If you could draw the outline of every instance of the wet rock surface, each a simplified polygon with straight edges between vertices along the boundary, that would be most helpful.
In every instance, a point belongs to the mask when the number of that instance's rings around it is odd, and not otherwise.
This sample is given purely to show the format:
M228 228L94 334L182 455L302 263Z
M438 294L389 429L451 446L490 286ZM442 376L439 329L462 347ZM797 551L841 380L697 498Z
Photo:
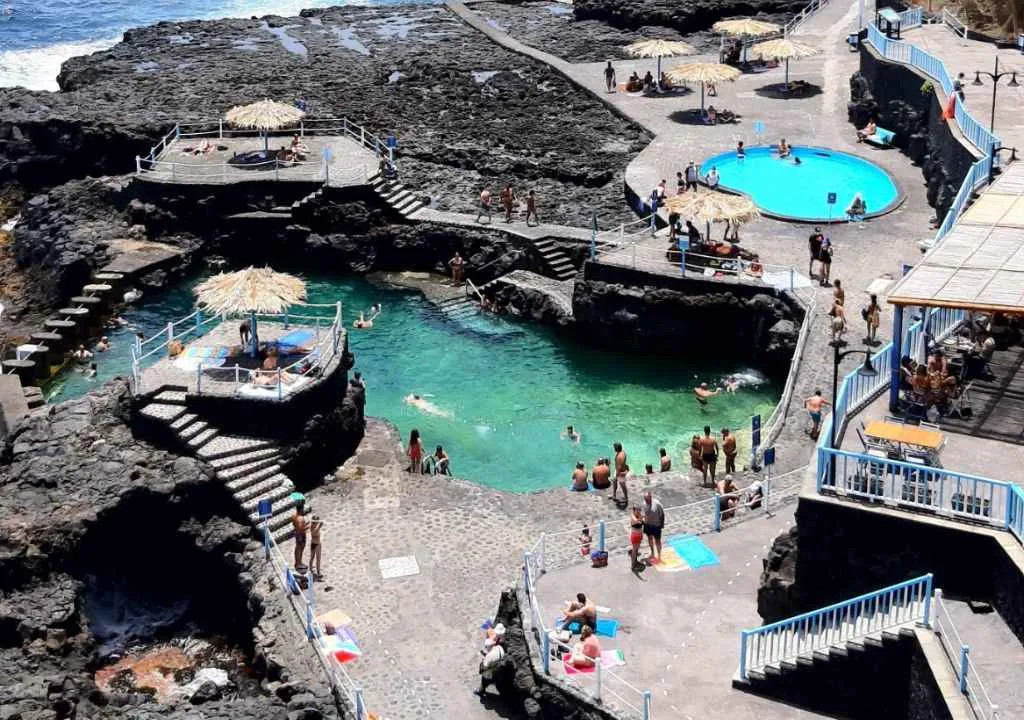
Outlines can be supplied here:
M0 159L9 160L0 172L0 183L15 181L51 186L77 175L126 172L174 122L216 121L229 107L268 97L287 102L303 97L311 106L311 117L329 118L345 116L382 136L394 133L398 137L402 182L429 195L440 209L471 211L484 184L496 192L507 181L535 188L547 218L569 224L585 224L592 211L607 217L624 213L622 174L626 162L650 141L645 132L613 114L598 101L537 62L502 49L440 7L340 8L304 12L304 17L165 23L126 32L123 42L108 51L67 61L60 76L61 93L0 89ZM86 148L103 147L101 155Z
M303 643L295 643L296 624L276 582L266 575L261 547L250 540L250 529L237 520L226 496L197 461L172 455L133 439L125 420L128 412L127 384L116 380L93 393L30 418L9 438L0 455L0 675L0 718L124 717L129 718L191 718L189 697L200 697L205 718L284 718L295 709L273 692L274 683L293 682L309 695L302 717L337 717ZM158 631L138 625L139 609L135 603L160 575L175 584L193 610L181 622L163 627L163 633L190 632L182 650L208 669L178 674L155 659L150 668L171 685L205 680L168 703L156 703L151 682L134 674L140 666L130 663L112 673L111 683L100 689L92 676L96 669L148 648ZM243 653L252 672L211 689L204 684L237 671L237 653ZM236 649L223 653L196 636L220 629ZM114 650L100 641L114 626L122 639ZM219 657L230 665L227 674L207 666ZM110 577L125 586L110 593Z

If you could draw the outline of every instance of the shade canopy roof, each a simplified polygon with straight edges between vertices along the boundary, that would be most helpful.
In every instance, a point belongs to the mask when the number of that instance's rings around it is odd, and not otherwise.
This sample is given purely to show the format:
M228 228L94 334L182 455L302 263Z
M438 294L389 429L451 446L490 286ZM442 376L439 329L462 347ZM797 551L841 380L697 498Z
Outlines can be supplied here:
M763 59L781 59L785 60L806 58L820 53L820 49L813 45L793 40L789 38L778 38L754 44L750 49L750 54Z
M741 74L740 70L732 66L719 63L685 63L668 69L665 74L673 82L718 82L735 80Z
M708 190L701 190L694 192L686 192L666 199L665 206L670 212L675 212L687 219L706 222L731 222L739 224L746 224L759 218L760 214L754 202L749 197Z
M246 105L233 107L225 115L225 120L234 127L264 131L276 130L296 124L305 116L305 112L291 105L266 99Z
M893 304L932 307L948 307L991 312L1024 313L1024 180L1024 163L1013 163L1006 168L1000 178L986 190L970 209L960 217L954 227L889 293L888 301Z
M250 267L243 270L215 275L197 286L194 291L198 301L210 312L234 314L251 312L276 314L284 312L292 305L302 302L306 297L305 281L292 275L276 272L269 268Z
M694 54L695 50L692 46L684 42L660 39L647 39L634 42L624 47L625 52L634 57L651 58L681 56Z
M759 20L747 17L720 21L716 22L712 27L713 30L724 34L740 36L756 36L782 31L782 26L774 23Z

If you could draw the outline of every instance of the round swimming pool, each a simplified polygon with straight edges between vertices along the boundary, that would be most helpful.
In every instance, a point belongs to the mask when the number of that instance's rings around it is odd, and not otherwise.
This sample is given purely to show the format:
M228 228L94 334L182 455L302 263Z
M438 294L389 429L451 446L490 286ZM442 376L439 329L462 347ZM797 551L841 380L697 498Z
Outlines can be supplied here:
M858 191L866 203L868 218L894 210L902 200L902 195L890 175L883 169L857 156L821 148L796 146L789 157L780 158L774 146L747 147L745 158L739 160L734 150L714 156L702 162L701 174L706 175L712 167L717 168L722 188L745 193L751 197L765 215L782 219L812 222L842 221L847 219L846 210ZM834 205L828 202L831 193L835 195Z

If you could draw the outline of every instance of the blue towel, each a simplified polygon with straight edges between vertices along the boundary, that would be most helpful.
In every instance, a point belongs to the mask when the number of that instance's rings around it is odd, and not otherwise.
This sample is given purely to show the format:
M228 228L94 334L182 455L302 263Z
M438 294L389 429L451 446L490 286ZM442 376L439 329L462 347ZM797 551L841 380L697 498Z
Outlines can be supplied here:
M297 329L291 331L271 342L286 354L292 354L287 350L298 350L302 348L307 347L315 343L315 332L303 329Z
M598 617L596 627L596 635L614 638L620 625L618 620L610 618L602 618ZM581 630L581 624L575 621L564 627L571 632L577 635ZM556 628L561 628L563 620L560 618L553 623Z
M680 557L692 569L719 564L719 560L712 550L705 545L699 537L693 536L679 536L669 539L668 544Z

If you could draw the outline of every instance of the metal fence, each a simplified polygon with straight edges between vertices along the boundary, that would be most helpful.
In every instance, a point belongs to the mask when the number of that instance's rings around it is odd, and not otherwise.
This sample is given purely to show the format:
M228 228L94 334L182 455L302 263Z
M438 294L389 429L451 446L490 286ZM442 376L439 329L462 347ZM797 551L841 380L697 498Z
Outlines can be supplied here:
M936 589L934 600L935 604L933 626L959 682L959 690L967 699L979 720L995 720L998 716L998 707L993 703L970 655L970 648L963 640L945 606L941 589Z
M306 639L313 649L317 659L329 683L336 702L344 704L356 720L368 720L369 716L360 686L349 676L344 667L328 648L326 637L316 617L316 608L313 575L305 575L306 588L302 587L299 579L286 562L265 522L263 529L265 556L287 603L295 612L304 631Z
M740 631L739 677L746 682L749 672L766 666L794 660L799 656L827 650L831 645L845 648L845 642L912 623L931 624L932 574L920 577L784 620L753 629Z

